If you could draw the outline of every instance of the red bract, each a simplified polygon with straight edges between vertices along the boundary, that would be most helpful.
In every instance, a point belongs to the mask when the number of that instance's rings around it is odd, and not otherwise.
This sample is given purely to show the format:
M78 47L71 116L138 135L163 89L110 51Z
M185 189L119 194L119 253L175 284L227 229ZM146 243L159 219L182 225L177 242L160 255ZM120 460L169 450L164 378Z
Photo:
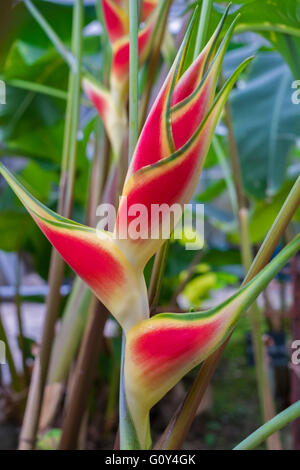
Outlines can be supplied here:
M141 447L144 448L149 446L148 435L148 418L149 410L188 372L212 354L230 333L241 315L251 304L268 283L286 263L300 249L300 235L298 235L277 257L246 286L237 293L217 307L205 312L178 314L167 313L158 315L141 322L132 328L127 336L124 375L126 395L131 416L136 428Z

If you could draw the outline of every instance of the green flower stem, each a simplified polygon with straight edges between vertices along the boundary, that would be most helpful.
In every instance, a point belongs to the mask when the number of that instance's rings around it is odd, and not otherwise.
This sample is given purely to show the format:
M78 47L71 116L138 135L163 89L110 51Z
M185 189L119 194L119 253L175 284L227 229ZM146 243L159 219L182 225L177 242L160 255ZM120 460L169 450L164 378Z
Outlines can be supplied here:
M225 105L225 120L228 131L229 152L237 198L238 210L237 216L239 224L240 241L242 260L245 273L248 272L253 261L253 257L249 229L249 219L248 210L246 206L246 198L243 186L242 176L238 151L233 129L231 111L229 101ZM263 352L262 335L260 319L260 311L255 301L249 310L250 320L253 344L254 346L255 366L260 406L264 423L275 415L275 407L272 395L271 388L267 372L265 369L263 358ZM281 445L279 435L274 435L268 442L269 449L280 449Z
M46 316L43 331L40 354L36 359L27 402L20 438L19 448L25 450L34 449L45 385L54 335L54 330L60 302L60 288L64 273L64 262L57 252L53 249L51 258L49 276L49 293L47 297ZM80 100L80 78L82 47L83 7L83 0L79 0L74 4L73 11L72 44L72 53L77 59L70 72L64 140L58 211L65 217L70 217L72 209L72 194L74 183L75 168L77 152L77 135ZM26 4L35 8L30 1L26 0Z
M280 210L273 224L265 238L242 284L244 284L250 281L266 264L270 258L283 235L296 210L300 204L300 177L299 175L296 181Z
M129 85L129 149L128 154L129 162L133 155L138 138L138 130L139 132L138 123L138 27L139 23L138 18L138 2L135 0L129 0L129 12L130 46L129 78L130 76Z
M8 79L10 80L6 80L7 85L14 87L19 88L37 93L44 94L45 94L52 97L64 100L66 100L68 95L66 91L45 85L39 83L31 82L25 80L19 79Z
M212 144L218 160L220 166L221 166L229 195L231 203L232 208L234 213L237 213L238 209L237 203L237 199L231 171L230 167L227 161L226 156L220 143L215 134L212 140Z
M162 45L166 38L168 14L173 0L165 0L162 10L160 13L161 21L159 21L155 29L154 36L152 43L152 49L151 54L148 61L145 76L145 85L143 91L139 108L139 129L141 130L144 124L146 117L147 112L152 89L157 75L157 71L159 67L160 54Z
M68 66L73 73L76 74L78 67L78 58L77 54L67 48L51 26L43 16L32 2L31 0L24 0L24 2L29 12L30 12L42 29L52 43L54 47ZM92 79L95 84L101 87L103 85L97 81L88 71L80 60L80 66L81 74L88 78Z
M211 11L213 3L213 0L203 0L202 3L200 20L197 34L195 47L194 54L194 60L195 60L203 48L206 40L209 23Z
M47 382L49 385L57 383L61 383L66 379L71 363L75 359L77 350L87 321L87 317L92 296L91 292L84 282L78 277L76 277L70 294L64 310L62 324L56 336L52 351Z
M277 415L269 421L264 424L259 428L251 434L244 440L236 446L233 450L249 450L254 449L272 435L294 420L300 417L300 401L298 401Z
M138 2L135 0L129 0L129 19L130 41L130 53L129 76L129 138L128 161L132 158L138 138L138 65L138 28L139 24L138 15ZM122 339L122 353L120 377L119 417L120 423L119 429L120 449L127 450L138 449L139 447L135 429L131 419L127 405L124 387L124 367L125 347L126 341L124 333Z
M258 32L271 32L279 33L294 36L300 38L300 32L299 28L294 27L282 24L273 24L265 22L264 24L256 23L242 24L242 21L241 24L237 26L236 31L237 34L253 31Z
M6 84L13 87L18 88L36 93L47 95L56 98L63 100L67 100L68 96L68 92L63 90L42 84L20 79L8 79L10 80L5 80ZM89 99L81 98L81 102L84 106L89 107L93 106Z
M159 300L160 293L167 261L170 240L167 240L162 246L155 257L152 272L149 288L148 294L150 309L152 312L157 307Z

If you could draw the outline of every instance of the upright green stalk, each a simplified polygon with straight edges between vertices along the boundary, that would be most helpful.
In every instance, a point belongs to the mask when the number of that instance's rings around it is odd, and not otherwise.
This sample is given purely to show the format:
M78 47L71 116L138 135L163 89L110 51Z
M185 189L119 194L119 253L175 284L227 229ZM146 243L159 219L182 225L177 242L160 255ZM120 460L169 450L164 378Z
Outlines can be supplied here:
M234 179L237 197L238 211L237 215L239 226L242 261L246 274L249 270L253 261L252 247L250 239L248 210L246 204L246 197L244 191L238 151L233 129L231 111L229 101L225 106L225 120L228 131L229 153ZM254 348L255 364L259 399L263 421L265 422L272 418L276 413L270 384L267 371L265 370L263 358L263 353L262 334L260 322L260 312L257 303L254 302L249 311L253 344ZM268 447L270 450L281 449L281 444L279 434L274 434L268 441Z
M130 46L129 80L129 145L128 156L129 162L132 157L138 138L138 28L139 24L138 17L138 2L135 0L129 0L129 12Z
M131 161L138 138L138 51L138 2L135 0L129 0L129 18L130 40L130 53L129 76L129 140L128 161ZM120 377L119 419L120 445L120 449L125 450L135 449L139 448L135 430L131 419L129 413L126 401L124 386L124 365L125 345L126 339L123 333L122 344L122 353Z
M157 307L159 300L160 293L165 270L166 266L169 247L170 242L171 241L167 240L160 249L156 255L154 261L150 283L149 287L148 294L150 309L152 311Z
M230 200L233 211L236 214L238 210L237 202L237 198L235 188L233 181L231 170L222 147L216 135L214 135L212 140L212 144L218 160L218 162L223 172L224 177L229 195Z
M287 408L259 428L251 434L244 440L236 446L233 450L249 450L254 449L272 435L294 420L300 417L300 401L298 401Z
M196 59L199 53L203 48L206 40L209 23L213 0L203 0L202 3L200 20L197 34L195 47L194 54L194 59Z
M49 292L47 297L46 314L39 357L36 358L20 437L19 449L34 449L44 390L54 334L54 329L57 317L60 300L60 289L64 273L64 262L57 252L53 249L51 257L49 276ZM72 210L72 200L77 152L77 135L80 100L80 77L82 48L83 0L79 0L74 4L73 11L72 44L72 54L78 60L70 73L68 95L61 174L58 210L64 217L70 217Z
M267 234L243 282L244 283L248 282L263 268L266 263L265 260L270 258L274 251L296 210L300 204L300 177L299 175L296 181L280 210L271 228Z
M74 72L77 66L76 63L76 54L75 56L67 49L62 41L58 37L55 32L51 27L32 2L31 0L23 0L28 10L40 25L51 41L55 46L56 49L59 53L69 65Z
M173 0L165 0L164 8L161 14L162 15L162 19L157 29L156 27L154 33L154 38L152 42L152 51L147 63L145 81L145 87L140 101L139 110L139 129L141 130L143 126L145 121L150 98L152 89L157 75L157 71L159 63L161 48L166 37L166 30L168 15Z

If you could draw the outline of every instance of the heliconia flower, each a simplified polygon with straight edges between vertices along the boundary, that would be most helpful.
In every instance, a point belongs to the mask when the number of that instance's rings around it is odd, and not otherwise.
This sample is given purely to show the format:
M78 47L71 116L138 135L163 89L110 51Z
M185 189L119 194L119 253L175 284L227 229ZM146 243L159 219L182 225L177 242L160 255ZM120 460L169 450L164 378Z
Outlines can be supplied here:
M126 348L124 374L126 398L132 420L135 427L141 448L149 447L148 434L148 417L149 411L184 375L214 352L217 348L229 335L240 317L277 273L300 248L300 234L288 245L248 284L227 300L217 307L205 312L180 314L165 313L157 315L134 326L129 332L126 339Z
M140 137L124 188L123 195L127 197L128 209L135 203L143 204L151 215L151 204L166 204L170 206L175 202L183 204L189 201L199 176L210 142L212 134L225 101L240 72L248 62L241 64L224 86L214 101L214 95L217 77L221 63L232 29L226 35L218 53L214 55L217 38L224 19L201 55L180 79L180 72L193 22L189 27L174 64L150 113ZM33 198L1 164L0 171L52 244L76 273L85 281L120 323L125 332L143 318L147 318L149 309L143 271L147 261L157 250L164 240L124 239L119 236L132 220L122 201L118 213L115 233L103 232L84 226L63 218L46 208ZM110 114L113 109L113 104L110 109L105 109L105 113ZM152 222L147 214L147 222Z
M9 184L47 238L69 265L86 283L112 314L118 320L125 332L138 321L144 318L148 311L147 293L143 273L133 268L128 260L116 244L110 232L96 230L62 217L44 206L29 193L0 162L0 172Z
M166 236L166 228L169 235L181 216L183 211L176 211L172 224L169 217L161 217L151 218L151 208L165 205L169 208L176 204L182 207L189 201L194 191L208 151L214 131L225 102L236 80L251 58L243 62L228 80L215 99L215 90L221 65L234 25L234 21L229 29L216 55L215 53L216 41L224 22L224 17L215 33L196 61L187 70L178 80L191 28L190 27L167 78L152 108L139 138L127 176L119 208L116 227L117 241L133 264L139 268L144 265L163 243ZM135 222L136 215L132 209L137 204L144 204L146 221L140 214L140 237L133 239L130 235L130 224ZM157 234L165 234L154 238L150 236L150 229ZM127 229L128 237L123 236Z

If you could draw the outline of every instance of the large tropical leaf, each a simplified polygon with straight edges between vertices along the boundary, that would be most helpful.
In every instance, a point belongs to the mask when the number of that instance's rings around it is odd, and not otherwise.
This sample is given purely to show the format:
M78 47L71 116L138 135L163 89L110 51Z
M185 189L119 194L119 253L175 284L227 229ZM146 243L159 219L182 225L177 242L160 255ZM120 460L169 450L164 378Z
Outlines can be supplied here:
M245 187L248 193L258 198L263 198L267 195L272 196L280 189L284 180L289 153L295 145L300 132L300 107L292 103L291 96L293 78L289 69L278 53L265 51L258 53L251 66L248 78L244 87L232 93L232 108L235 136L237 141Z

